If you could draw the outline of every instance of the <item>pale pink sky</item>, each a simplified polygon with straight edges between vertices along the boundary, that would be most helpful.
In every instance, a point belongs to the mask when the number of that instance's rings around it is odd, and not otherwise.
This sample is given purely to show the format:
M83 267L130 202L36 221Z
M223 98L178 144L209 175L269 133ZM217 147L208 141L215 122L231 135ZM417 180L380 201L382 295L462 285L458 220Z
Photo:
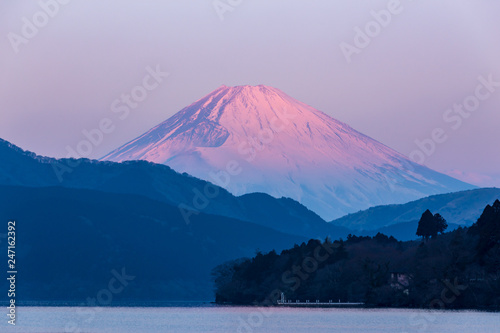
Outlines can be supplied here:
M389 1L273 0L243 0L220 20L211 0L143 1L72 1L60 8L16 54L8 38L10 32L21 35L24 17L31 21L41 10L38 1L26 2L2 1L0 8L0 137L39 154L58 157L66 156L66 146L74 146L84 138L82 130L95 128L103 118L112 118L117 126L93 151L91 157L98 158L147 130L221 85L264 84L276 87L295 98L321 110L408 156L417 148L415 141L430 138L434 129L442 127L447 137L423 163L429 167L481 186L500 186L500 130L500 88L489 95L456 131L443 118L446 110L474 94L480 75L500 81L500 3L493 1L419 1L401 0L399 13L392 15L392 20L348 63L339 46L342 42L353 44L355 27L363 28L374 19L371 12L387 8ZM171 74L124 120L118 120L109 108L113 101L142 83L147 68L157 65Z

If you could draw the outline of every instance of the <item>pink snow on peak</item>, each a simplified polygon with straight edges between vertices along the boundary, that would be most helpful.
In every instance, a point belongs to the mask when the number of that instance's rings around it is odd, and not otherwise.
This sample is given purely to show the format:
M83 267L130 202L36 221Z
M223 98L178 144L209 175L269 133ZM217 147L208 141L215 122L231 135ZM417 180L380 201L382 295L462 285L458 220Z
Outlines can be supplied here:
M404 156L320 111L294 99L278 89L263 85L252 86L246 85L230 87L223 85L212 92L183 109L168 119L137 138L105 156L105 160L120 161L141 159L168 165L174 169L215 183L238 195L253 192L264 192L277 197L290 197L297 200L327 219L333 218L378 204L399 203L433 194L463 189L468 185L411 162Z

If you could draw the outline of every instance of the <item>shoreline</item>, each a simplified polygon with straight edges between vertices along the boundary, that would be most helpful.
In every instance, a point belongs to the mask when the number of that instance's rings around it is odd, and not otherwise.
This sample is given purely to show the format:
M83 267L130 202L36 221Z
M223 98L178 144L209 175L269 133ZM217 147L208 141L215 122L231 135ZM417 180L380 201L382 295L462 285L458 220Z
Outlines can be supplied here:
M270 306L247 304L218 304L212 301L157 301L155 302L118 302L105 306L97 306L100 308L172 308L179 307L188 308L192 307L215 308L224 308L253 307L257 308L264 307L280 308L315 309L336 309L343 310L347 309L358 310L418 310L434 312L459 312L472 311L494 313L500 313L500 308L467 308L445 309L418 308L416 307L382 307L356 303L326 303L315 303L293 304L288 303L284 304L274 304ZM57 308L77 308L94 307L82 302L70 301L59 301L55 302L43 301L27 301L16 304L16 308L52 307ZM9 302L1 301L0 306L7 306Z

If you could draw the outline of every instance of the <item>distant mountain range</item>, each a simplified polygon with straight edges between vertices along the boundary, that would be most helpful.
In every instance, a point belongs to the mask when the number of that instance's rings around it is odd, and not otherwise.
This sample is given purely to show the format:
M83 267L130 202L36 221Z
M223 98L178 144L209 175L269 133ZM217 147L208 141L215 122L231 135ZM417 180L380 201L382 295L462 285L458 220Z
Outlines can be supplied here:
M377 205L402 203L435 194L446 193L475 188L470 185L412 162L408 158L324 113L294 99L276 88L261 85L253 86L220 87L211 93L183 109L167 120L107 155L102 159L111 161L144 160L167 165L180 172L184 172L219 185L236 195L257 192L266 193L278 198L289 197L301 203L325 219L329 220Z
M344 216L331 222L338 226L347 226L352 229L357 230L373 230L383 228L387 229L391 226L402 223L406 223L419 220L423 212L428 209L434 213L439 213L449 222L458 225L465 226L469 226L476 222L486 205L500 198L500 189L496 188L485 188L431 196L404 204L396 205L389 205L373 207L366 210Z
M414 234L413 225L408 223L419 219L423 211L427 209L440 213L453 225L471 225L479 216L482 208L489 202L500 197L500 189L481 189L437 195L400 205L379 206L348 215L328 223L294 200L285 198L277 199L262 193L254 193L236 197L225 190L210 183L185 174L179 174L167 166L141 161L132 161L121 163L106 162L84 159L77 160L42 157L22 149L0 139L0 185L10 185L34 187L58 186L96 190L114 193L133 194L140 195L178 207L182 204L190 218L199 212L223 216L262 225L288 234L312 238L321 238L329 236L335 239L351 233L371 235L381 230L390 235L401 235L405 224L410 229L404 235ZM204 193L207 187L212 191L218 191L216 197L208 200L206 206L199 207L200 194Z

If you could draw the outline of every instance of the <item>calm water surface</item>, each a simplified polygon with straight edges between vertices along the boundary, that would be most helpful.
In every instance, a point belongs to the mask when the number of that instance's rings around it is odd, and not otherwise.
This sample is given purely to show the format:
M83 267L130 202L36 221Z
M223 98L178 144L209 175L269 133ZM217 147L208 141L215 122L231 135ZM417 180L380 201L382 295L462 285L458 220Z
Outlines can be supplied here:
M101 308L61 307L17 307L17 323L15 327L7 324L7 316L3 315L0 324L0 332L123 332L240 332L289 332L293 333L312 332L422 332L457 333L461 332L486 333L500 332L500 314L470 311L436 311L385 309L381 310L351 309L275 308L235 307L212 307L123 307Z

